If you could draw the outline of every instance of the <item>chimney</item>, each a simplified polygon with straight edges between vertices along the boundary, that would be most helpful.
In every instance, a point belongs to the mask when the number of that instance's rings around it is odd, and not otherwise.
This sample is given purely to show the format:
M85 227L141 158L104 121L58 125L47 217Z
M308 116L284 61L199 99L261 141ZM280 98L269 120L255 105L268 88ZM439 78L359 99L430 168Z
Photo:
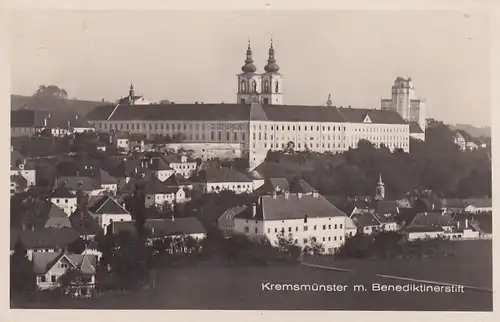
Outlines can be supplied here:
M252 210L253 208L252 213L252 217L253 219L256 215L257 209L257 207L255 203L252 204Z
M435 204L433 202L432 204L432 210L436 209L435 208Z
M284 193L285 199L288 199L289 195L289 191L285 191Z
M465 222L465 228L469 228L469 227L468 223L469 225L468 220L466 217Z
M275 191L273 191L272 195L273 199L276 199L277 195L277 192Z
M137 166L134 170L135 173L138 173L138 169Z
M172 217L172 222L175 222L175 218L173 214L172 216L171 219Z
M80 173L78 169L76 172L76 176L79 177L80 175Z
M460 223L458 220L457 225L457 230L461 229L460 228Z
M297 195L298 198L301 199L302 199L302 192L298 192Z
M262 205L261 204L262 200L261 202L262 197L260 195L258 198L258 205Z
M318 191L314 190L313 193L313 198L318 198L319 196L319 195Z
M45 128L47 125L47 119L45 118L43 124Z
M151 227L151 232L154 237L154 231L155 233L154 227Z

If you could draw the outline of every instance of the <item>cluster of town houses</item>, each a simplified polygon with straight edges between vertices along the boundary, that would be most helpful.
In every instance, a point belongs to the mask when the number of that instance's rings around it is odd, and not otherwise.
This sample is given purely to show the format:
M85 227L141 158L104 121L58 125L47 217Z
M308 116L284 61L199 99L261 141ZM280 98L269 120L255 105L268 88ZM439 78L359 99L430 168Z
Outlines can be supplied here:
M23 205L15 215L21 218L21 227L11 231L11 251L19 241L27 250L28 259L32 261L39 289L57 288L61 276L70 268L76 269L89 278L86 287L79 289L78 294L84 296L90 294L89 289L94 287L96 270L101 255L93 238L101 234L135 230L133 214L125 206L125 199L132 194L137 184L144 186L146 213L146 229L151 233L150 238L172 238L182 235L201 240L207 236L208 227L197 218L185 218L161 215L178 205L189 202L193 196L228 191L251 196L247 204L226 209L213 224L225 235L242 234L249 236L265 236L275 245L278 235L291 236L297 245L304 246L312 240L323 245L325 254L334 254L348 238L358 234L371 234L383 231L402 231L408 240L442 237L457 240L491 238L491 199L432 199L424 194L387 201L382 175L374 185L374 195L340 200L337 196L322 195L302 179L291 182L285 178L263 178L257 171L242 172L230 167L208 166L184 152L170 153L128 153L109 155L106 162L79 161L75 172L59 166L52 190L41 193L36 184L36 159L26 159L18 151L11 151L11 192L13 196L24 193ZM82 254L68 253L68 246L80 238L88 242ZM120 142L127 151L130 147Z

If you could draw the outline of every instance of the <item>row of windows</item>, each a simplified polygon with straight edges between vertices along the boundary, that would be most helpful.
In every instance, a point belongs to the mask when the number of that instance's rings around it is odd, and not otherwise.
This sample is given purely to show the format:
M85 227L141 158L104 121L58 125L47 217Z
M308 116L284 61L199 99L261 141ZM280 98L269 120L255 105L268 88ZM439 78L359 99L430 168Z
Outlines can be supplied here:
M276 126L271 125L269 130L274 130L278 131L280 130L295 131L296 129L299 131L315 131L313 130L320 131L342 131L340 130L346 131L346 127L336 126L323 126L315 125L317 126L309 125L310 126L305 125L301 126L301 125L294 126L296 125L274 125ZM387 133L399 132L403 133L408 131L408 128L387 128L381 127L383 128L377 127L362 127L360 128L354 128L354 132L389 132ZM267 131L267 125L254 125L253 128L254 131L258 130L262 130L262 129Z
M237 131L244 131L245 128L243 124L220 124L216 125L212 124L204 124L206 123L199 124L183 123L185 124L161 123L118 123L98 123L97 126L98 129L105 129L138 130L142 129L145 130L149 129L150 130L192 130L199 131L201 128L201 131L210 130L224 130L222 129Z

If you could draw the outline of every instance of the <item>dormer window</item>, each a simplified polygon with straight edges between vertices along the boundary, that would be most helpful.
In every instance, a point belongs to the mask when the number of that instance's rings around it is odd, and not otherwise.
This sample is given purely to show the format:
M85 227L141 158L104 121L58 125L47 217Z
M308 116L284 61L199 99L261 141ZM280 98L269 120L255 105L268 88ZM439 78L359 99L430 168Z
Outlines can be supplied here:
M308 216L306 214L304 217L304 223L307 223Z

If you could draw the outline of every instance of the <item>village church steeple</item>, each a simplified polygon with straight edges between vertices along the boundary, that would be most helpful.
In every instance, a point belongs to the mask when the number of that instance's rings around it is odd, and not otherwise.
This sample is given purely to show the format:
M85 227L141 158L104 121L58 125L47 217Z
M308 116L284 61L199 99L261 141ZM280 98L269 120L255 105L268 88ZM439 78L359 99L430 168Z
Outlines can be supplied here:
M379 179L377 183L375 196L375 200L383 200L385 197L385 185L382 180L381 174L380 173Z

